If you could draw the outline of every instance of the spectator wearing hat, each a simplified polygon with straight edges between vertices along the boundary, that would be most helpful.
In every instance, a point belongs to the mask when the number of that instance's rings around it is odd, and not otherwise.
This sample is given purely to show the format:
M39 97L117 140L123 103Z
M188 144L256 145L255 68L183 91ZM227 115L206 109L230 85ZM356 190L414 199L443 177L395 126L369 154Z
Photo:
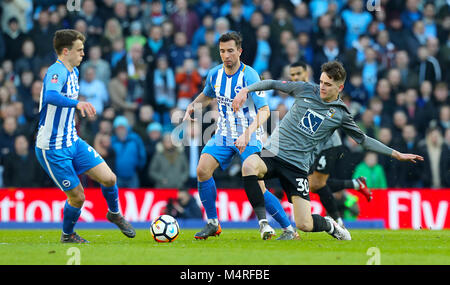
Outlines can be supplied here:
M117 116L113 122L114 134L111 139L111 144L116 156L115 172L117 176L117 184L119 188L136 188L140 186L139 182L138 171L144 167L146 162L146 154L144 144L141 138L136 133L131 130L127 119L123 116Z

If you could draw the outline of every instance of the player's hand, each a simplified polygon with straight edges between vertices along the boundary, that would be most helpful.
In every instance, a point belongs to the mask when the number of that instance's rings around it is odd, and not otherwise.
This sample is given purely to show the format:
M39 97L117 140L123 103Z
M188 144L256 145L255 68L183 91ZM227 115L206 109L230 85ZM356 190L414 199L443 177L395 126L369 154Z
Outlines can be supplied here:
M80 102L76 105L76 109L78 109L83 117L86 117L86 113L89 117L92 117L96 115L96 111L92 104L88 102Z
M235 146L239 149L240 153L243 153L245 149L248 144L250 138L251 137L247 135L245 131L241 136L239 136L237 140L234 142Z
M401 153L397 151L394 151L393 156L395 158L400 161L406 161L414 163L416 163L416 159L418 161L424 161L424 159L422 156L414 154L409 154Z
M237 112L244 104L247 98L248 90L247 88L242 88L234 98L232 104L232 108L234 112Z
M192 121L196 121L196 119L191 117L191 115L194 111L194 105L191 103L187 106L183 120L184 121L188 120Z

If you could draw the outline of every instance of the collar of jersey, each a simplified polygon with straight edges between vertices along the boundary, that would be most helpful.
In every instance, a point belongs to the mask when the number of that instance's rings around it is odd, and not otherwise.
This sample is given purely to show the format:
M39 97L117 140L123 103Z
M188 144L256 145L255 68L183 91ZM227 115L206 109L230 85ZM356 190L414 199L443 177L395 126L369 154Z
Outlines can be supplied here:
M241 71L241 69L243 70L245 69L245 65L241 62L240 61L240 66L239 68L234 74L230 75L227 74L223 65L222 64L222 68L224 69L224 74L228 77L232 77Z

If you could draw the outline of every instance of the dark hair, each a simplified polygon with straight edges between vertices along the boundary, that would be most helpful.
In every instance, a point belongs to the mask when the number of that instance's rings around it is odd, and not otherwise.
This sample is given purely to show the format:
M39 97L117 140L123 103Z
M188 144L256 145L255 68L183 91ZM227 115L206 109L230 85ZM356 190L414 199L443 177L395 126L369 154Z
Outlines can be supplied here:
M228 32L224 34L219 38L219 42L227 42L233 40L235 41L236 46L238 49L241 48L242 44L242 38L240 34L238 32L232 31L233 32Z
M323 64L322 64L321 68L321 72L324 72L332 79L337 82L345 82L346 78L346 72L343 66L340 62L336 61L331 61Z
M307 68L307 66L305 62L298 60L300 61L297 61L291 64L290 67L293 68L297 67L301 67L306 70Z
M77 40L81 40L84 44L85 40L85 36L81 33L75 30L71 29L64 29L62 30L58 30L55 34L53 40L53 46L55 50L58 55L61 54L63 49L66 48L71 49L73 45L73 43Z

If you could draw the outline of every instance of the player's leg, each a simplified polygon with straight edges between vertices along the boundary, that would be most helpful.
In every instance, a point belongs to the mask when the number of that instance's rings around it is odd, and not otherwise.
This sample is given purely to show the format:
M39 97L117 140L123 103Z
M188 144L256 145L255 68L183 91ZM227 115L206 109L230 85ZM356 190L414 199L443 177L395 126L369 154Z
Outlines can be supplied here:
M298 235L292 226L289 218L283 208L279 199L269 191L266 188L264 181L260 180L258 182L262 191L263 191L264 199L265 203L265 207L268 213L279 223L283 230L282 235L278 239L284 240L289 239L294 239L298 238Z
M226 146L220 146L215 144L215 137L213 136L203 149L199 161L197 168L197 176L199 195L207 216L208 221L204 228L201 231L196 233L194 237L197 239L206 239L210 236L215 236L220 235L221 229L217 215L216 203L217 191L215 182L213 176L214 171L220 166L223 170L227 168L234 154L230 148Z
M41 166L54 182L67 196L63 211L63 220L61 242L66 243L87 243L88 241L79 236L74 230L74 228L81 214L81 209L85 201L84 190L74 169L72 163L72 153L70 149L48 150L40 149L36 147L35 150L36 156Z
M338 225L335 221L328 217L323 217L317 214L311 214L311 208L309 194L309 186L307 174L300 170L286 167L279 173L280 182L287 195L289 201L293 204L294 212L294 218L297 228L305 232L318 232L325 231L337 239L350 240L351 238L350 233L344 228Z
M359 177L355 179L348 179L344 180L338 179L328 179L327 184L330 188L333 193L335 193L343 190L344 189L354 189L360 192L367 200L369 203L372 199L372 192L367 186L365 177Z
M269 239L276 234L273 229L268 223L266 216L265 199L260 185L258 180L263 179L267 173L268 169L264 161L260 158L258 154L254 153L243 157L241 154L242 166L242 172L244 188L248 199L252 206L259 223L260 227L261 238L265 240ZM264 188L265 191L265 185Z
M136 232L132 225L121 215L119 208L119 202L118 189L115 175L100 155L90 146L85 141L78 139L76 143L76 154L74 157L73 164L77 174L83 173L87 175L92 179L100 184L101 186L102 193L108 205L108 211L106 215L107 219L118 227L124 235L130 238L135 238Z
M323 173L315 171L308 176L308 179L310 187L310 191L319 195L320 200L322 204L325 208L328 214L341 225L343 225L343 221L338 208L337 202L327 183L328 178L330 174Z

